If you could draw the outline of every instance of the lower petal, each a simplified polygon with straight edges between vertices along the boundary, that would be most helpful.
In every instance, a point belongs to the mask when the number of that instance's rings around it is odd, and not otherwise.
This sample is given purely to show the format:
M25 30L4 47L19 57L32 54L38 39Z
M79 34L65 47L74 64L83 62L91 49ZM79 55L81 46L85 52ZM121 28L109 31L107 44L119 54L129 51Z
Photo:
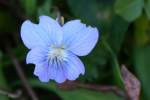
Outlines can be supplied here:
M49 74L48 73L48 65L47 67L46 63L41 63L43 64L37 64L34 70L34 75L38 76L39 80L42 82L48 82L50 78Z
M56 77L55 81L58 83L63 83L66 79L64 72L64 71L63 67L59 67L61 68L58 68Z
M84 74L85 73L85 69L83 64L79 58L73 54L72 53L68 53L68 57L66 61L64 62L64 66L66 78L70 80L74 80L79 77L80 74Z
M27 55L26 62L27 64L31 63L34 64L41 63L45 61L46 61L47 56L48 52L48 48L47 48L43 46L41 47L36 47L30 50L28 54Z
M48 68L50 79L54 80L58 83L61 83L65 81L66 79L64 69L62 64L59 60L58 62L55 58L55 60L49 62L49 70Z

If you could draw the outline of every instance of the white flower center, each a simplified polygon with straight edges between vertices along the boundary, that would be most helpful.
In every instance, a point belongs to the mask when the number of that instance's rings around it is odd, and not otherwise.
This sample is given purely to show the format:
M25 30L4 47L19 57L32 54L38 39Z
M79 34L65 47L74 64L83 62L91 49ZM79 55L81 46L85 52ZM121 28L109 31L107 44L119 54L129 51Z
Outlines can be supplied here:
M65 50L63 46L59 47L51 46L51 48L48 55L49 59L57 59L61 61L65 59L66 55Z

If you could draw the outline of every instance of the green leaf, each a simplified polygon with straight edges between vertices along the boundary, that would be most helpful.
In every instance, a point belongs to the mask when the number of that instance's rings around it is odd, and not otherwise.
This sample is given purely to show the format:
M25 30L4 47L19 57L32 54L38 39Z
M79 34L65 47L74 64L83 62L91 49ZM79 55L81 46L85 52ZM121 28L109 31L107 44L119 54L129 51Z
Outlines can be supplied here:
M111 27L111 30L109 34L108 39L107 39L109 44L113 50L116 54L119 52L124 40L124 37L125 39L127 28L128 30L129 23L126 21L121 17L116 15L117 16L114 16Z
M68 90L64 91L66 90L61 90L58 88L57 88L55 84L51 82L49 84L45 84L38 81L30 80L32 81L28 81L30 82L32 86L39 87L52 91L56 92L56 94L58 94L62 99L63 100L123 100L123 98L120 98L111 93L104 93L100 92L92 91L85 89L78 89L67 91Z
M21 3L24 9L26 14L31 17L35 17L36 12L37 8L37 0L21 0Z
M145 11L149 19L150 19L150 0L145 0Z
M96 26L100 29L101 29L102 32L105 33L104 31L108 31L108 28L110 24L112 17L112 4L114 4L110 1L111 2L106 2L102 0L80 0L80 2L76 0L67 0L69 6L72 13L78 18L80 18L80 19L88 24Z
M144 6L144 0L116 0L115 7L115 12L119 15L121 16L126 20L130 22L135 20L137 18L142 14L142 10Z
M149 100L150 98L150 92L149 87L150 81L149 76L150 70L150 66L149 68L150 64L149 60L150 58L150 45L148 45L149 43L149 36L148 32L149 28L149 22L147 16L143 15L138 19L137 19L135 23L134 24L134 29L135 27L134 34L135 43L134 46L133 59L134 63L133 63L135 67L135 70L142 84L142 91L143 89L142 93L143 93L142 97L144 97L141 99L145 100Z
M142 100L150 100L150 90L149 88L150 80L149 76L150 72L150 60L149 62L150 58L150 46L146 46L148 47L140 48L135 48L134 59L135 69L137 73L138 77L139 77L142 84L143 91L144 95L144 98L147 98Z
M39 17L41 15L46 15L50 16L50 10L52 6L52 0L46 0L43 5L38 8L38 13Z

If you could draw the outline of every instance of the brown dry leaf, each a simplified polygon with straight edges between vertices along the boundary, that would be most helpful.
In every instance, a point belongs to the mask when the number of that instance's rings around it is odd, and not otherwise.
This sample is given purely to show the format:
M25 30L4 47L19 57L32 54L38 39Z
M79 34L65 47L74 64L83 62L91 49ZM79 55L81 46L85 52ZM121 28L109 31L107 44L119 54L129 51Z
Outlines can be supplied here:
M123 65L122 64L121 72L123 80L125 86L125 90L127 95L130 100L139 100L140 96L140 89L141 87L140 82L127 68Z
M72 90L78 87L75 81L66 81L66 82L59 84L57 84L58 88L65 90Z

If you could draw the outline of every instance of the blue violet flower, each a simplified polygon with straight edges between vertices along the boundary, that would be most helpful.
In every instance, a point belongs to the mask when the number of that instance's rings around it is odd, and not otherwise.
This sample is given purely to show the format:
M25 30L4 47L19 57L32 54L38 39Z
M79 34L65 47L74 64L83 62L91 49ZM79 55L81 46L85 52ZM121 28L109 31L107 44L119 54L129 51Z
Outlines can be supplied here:
M84 74L85 73L85 69L83 64L79 58L76 56L83 56L88 55L95 46L98 40L98 32L97 28L94 28L90 26L86 26L86 25L80 22L80 20L72 20L68 22L61 26L57 21L47 16L40 16L39 20L39 24L35 24L28 20L27 20L22 24L21 29L21 37L26 47L30 50L27 56L26 60L27 64L32 63L30 64L35 64L34 75L38 76L39 80L43 82L47 82L50 80L54 80L58 83L62 83L66 80L74 80L78 78L80 74Z

